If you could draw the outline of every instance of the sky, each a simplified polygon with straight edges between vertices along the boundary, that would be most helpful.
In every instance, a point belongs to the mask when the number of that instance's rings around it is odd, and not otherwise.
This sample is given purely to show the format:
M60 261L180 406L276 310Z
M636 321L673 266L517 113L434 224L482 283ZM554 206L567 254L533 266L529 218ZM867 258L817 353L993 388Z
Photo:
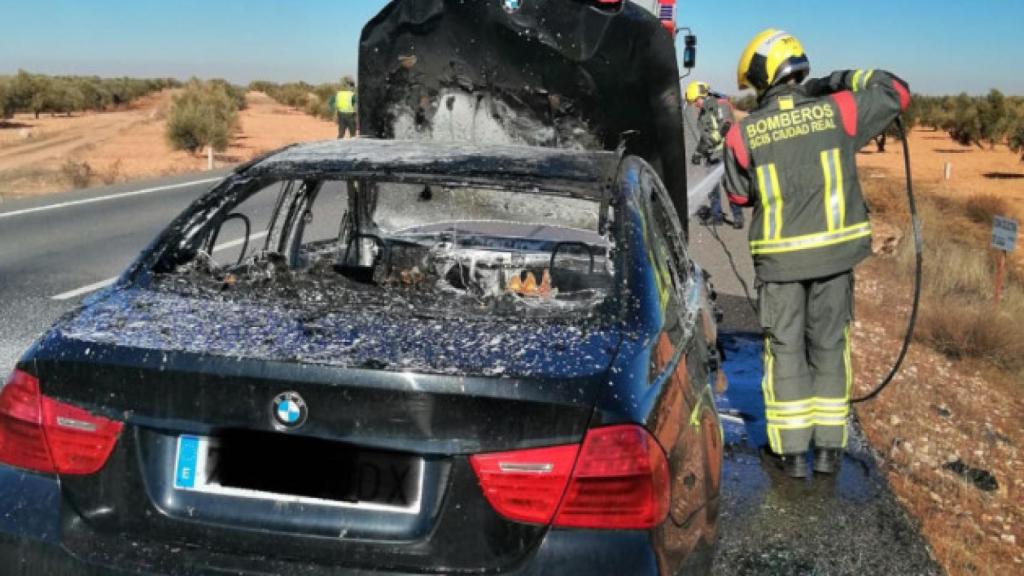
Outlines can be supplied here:
M327 82L357 71L357 41L362 25L387 3L383 0L0 0L3 30L0 34L0 75L23 69L41 73L224 78L240 84L254 80ZM915 91L928 94L983 93L994 87L1010 94L1024 95L1024 74L1019 73L1024 51L1020 38L1024 17L1024 2L1017 0L862 0L858 1L790 0L779 3L752 0L712 1L679 0L680 25L690 26L698 36L698 67L692 76L710 82L720 91L734 94L736 59L749 39L765 27L781 28L799 37L809 54L815 76L846 68L885 68L907 79Z

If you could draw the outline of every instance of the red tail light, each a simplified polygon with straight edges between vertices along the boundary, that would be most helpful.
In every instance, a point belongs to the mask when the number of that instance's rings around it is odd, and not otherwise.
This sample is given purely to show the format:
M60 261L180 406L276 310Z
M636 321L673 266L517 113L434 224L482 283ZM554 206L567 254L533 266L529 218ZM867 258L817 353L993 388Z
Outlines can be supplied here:
M641 426L625 425L591 430L585 438L571 483L554 522L555 526L589 528L628 529L646 529L660 524L667 514L669 503L668 465L664 452L653 437Z
M0 462L16 467L40 472L79 475L93 474L103 467L115 445L122 430L123 424L93 415L86 411L43 396L40 392L38 379L17 369L0 393Z
M535 523L553 522L553 526L598 529L647 529L660 524L667 514L669 503L668 465L663 451L652 436L640 426L626 425L590 430L581 447L575 445L472 456L471 461L487 499L499 514L511 520Z
M29 375L16 370L0 393L0 462L21 468L45 472L55 472L43 432L38 381Z
M579 448L576 444L555 447L471 456L470 460L488 501L497 512L508 519L522 522L546 524L550 522L564 493Z

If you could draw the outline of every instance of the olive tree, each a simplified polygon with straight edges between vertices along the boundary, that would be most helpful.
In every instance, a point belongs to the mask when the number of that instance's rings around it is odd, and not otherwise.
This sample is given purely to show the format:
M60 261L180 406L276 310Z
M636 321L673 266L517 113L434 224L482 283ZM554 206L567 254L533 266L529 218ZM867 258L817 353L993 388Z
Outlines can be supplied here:
M971 98L965 93L961 93L955 100L955 107L952 117L947 123L945 127L951 138L962 145L980 144L982 137L981 121L975 100Z
M1004 95L998 89L992 89L989 94L978 102L978 114L982 141L989 144L990 148L994 148L996 144L1001 143L1006 136L1011 126L1012 121L1008 104Z
M166 137L172 148L195 153L207 147L217 151L225 151L238 122L238 109L237 100L227 91L227 87L222 83L208 83L192 80L186 86L182 92L174 97L168 115L166 131Z
M1009 135L1008 142L1010 149L1015 152L1021 154L1021 161L1024 162L1024 117L1017 119L1016 123Z
M14 110L10 85L11 83L9 79L5 78L0 78L0 120L7 119L13 114Z

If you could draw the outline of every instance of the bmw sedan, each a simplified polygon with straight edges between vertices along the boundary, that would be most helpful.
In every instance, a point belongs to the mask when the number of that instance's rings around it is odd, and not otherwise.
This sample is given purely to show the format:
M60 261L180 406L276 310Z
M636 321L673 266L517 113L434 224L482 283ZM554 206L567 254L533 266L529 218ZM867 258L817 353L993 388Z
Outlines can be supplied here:
M688 257L678 217L658 176L643 160L628 155L508 146L467 146L356 139L291 146L242 166L173 221L111 287L60 320L26 352L0 393L0 566L5 574L305 574L677 575L704 572L715 540L722 452L721 430L710 386L717 369L714 319L703 274Z

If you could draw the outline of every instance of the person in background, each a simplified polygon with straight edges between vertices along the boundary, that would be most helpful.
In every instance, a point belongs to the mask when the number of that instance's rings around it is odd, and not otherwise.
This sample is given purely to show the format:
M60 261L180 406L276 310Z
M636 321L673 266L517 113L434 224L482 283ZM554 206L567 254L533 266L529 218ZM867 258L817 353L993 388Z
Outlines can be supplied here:
M338 139L344 138L347 130L350 138L355 137L358 133L356 85L348 76L341 79L341 89L329 100L329 108L335 111L338 128Z
M691 159L694 164L706 163L710 165L718 164L722 161L724 145L724 137L735 120L731 103L726 99L712 92L709 85L704 82L694 81L687 87L685 95L687 103L698 108L698 123L700 134L697 149ZM710 216L714 225L724 225L721 185L716 185L709 194ZM742 229L744 225L742 208L731 204L732 224L735 229Z

